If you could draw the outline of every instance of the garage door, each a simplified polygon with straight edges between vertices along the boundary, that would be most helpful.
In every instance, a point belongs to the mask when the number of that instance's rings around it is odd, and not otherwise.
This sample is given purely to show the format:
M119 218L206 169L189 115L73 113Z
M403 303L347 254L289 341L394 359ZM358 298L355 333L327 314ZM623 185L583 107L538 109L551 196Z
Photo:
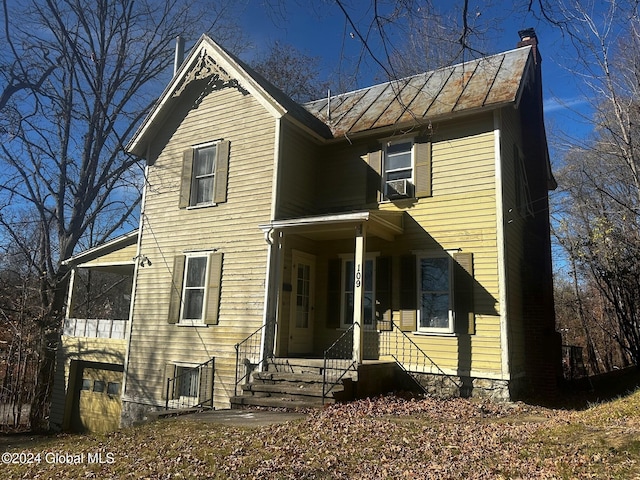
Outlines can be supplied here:
M94 365L84 365L79 368L78 383L76 388L80 390L75 397L77 401L77 409L74 416L73 429L77 431L92 432L105 432L115 430L119 428L121 409L122 366L109 366L99 367Z

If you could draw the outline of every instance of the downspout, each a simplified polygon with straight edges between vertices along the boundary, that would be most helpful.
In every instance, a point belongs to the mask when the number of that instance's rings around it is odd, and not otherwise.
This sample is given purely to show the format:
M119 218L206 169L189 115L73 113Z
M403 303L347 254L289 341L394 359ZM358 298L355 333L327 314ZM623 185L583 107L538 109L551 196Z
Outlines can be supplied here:
M278 302L279 304L278 286L280 283L280 270L279 266L280 260L280 233L271 227L263 230L265 240L268 245L268 251L266 275L266 282L264 306L263 320L262 324L263 332L263 340L261 343L259 360L263 360L266 357L274 354L276 343ZM261 371L265 363L260 363Z

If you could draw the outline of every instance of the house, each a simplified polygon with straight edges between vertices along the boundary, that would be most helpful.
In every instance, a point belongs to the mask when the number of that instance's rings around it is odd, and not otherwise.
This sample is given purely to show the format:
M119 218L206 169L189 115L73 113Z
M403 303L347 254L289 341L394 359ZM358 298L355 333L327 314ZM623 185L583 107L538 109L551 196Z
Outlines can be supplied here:
M540 53L534 30L526 30L513 50L415 76L299 105L205 35L196 43L126 149L146 162L145 183L133 276L131 315L127 326L122 401L122 424L145 418L149 411L197 404L225 408L238 401L241 384L279 368L324 371L323 397L339 384L350 384L354 396L384 391L409 374L430 391L508 400L530 394L553 395L560 363L560 342L554 329L548 191L554 188L543 120Z

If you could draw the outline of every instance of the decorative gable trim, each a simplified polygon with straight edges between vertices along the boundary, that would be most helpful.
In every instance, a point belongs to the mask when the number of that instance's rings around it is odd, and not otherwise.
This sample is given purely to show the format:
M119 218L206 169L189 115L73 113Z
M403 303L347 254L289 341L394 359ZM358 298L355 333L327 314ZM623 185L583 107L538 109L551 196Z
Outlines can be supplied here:
M237 80L233 78L208 54L207 49L202 47L192 68L186 72L186 75L180 78L172 97L179 97L184 91L190 83L199 80L210 79L207 85L215 89L221 89L227 87L236 88L245 95L250 93L241 86Z

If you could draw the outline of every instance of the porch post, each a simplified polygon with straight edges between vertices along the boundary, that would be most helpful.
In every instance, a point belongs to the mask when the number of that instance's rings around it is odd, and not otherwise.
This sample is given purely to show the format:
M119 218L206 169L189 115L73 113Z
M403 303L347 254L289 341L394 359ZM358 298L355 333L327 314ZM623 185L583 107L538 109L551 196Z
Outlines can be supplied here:
M265 329L262 335L262 341L260 347L260 359L264 359L264 357L275 354L277 333L277 324L279 289L281 274L281 249L282 245L281 232L271 228L264 231L268 247L265 295L263 319L263 325Z
M366 224L362 223L356 227L355 244L354 275L354 290L353 335L353 360L361 365L363 358L363 353L362 348L364 333L364 276L366 243Z

